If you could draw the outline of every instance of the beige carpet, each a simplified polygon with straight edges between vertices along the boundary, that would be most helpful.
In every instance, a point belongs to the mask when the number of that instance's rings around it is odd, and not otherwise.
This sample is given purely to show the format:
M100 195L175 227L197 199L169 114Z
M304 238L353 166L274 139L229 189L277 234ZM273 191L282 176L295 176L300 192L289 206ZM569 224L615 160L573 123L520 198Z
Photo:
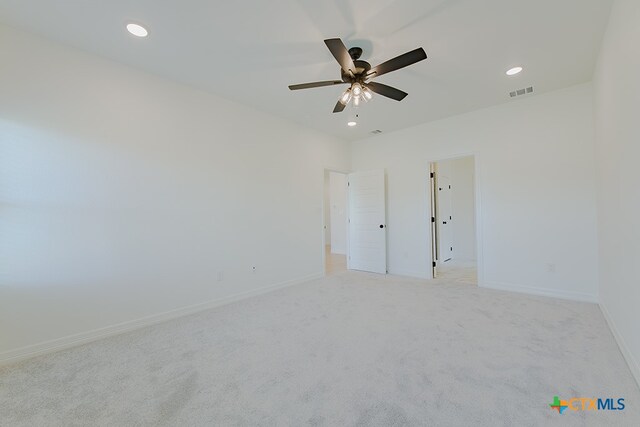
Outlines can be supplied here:
M431 282L346 272L166 323L0 369L0 426L154 426L158 425L221 426L283 425L372 426L430 425L451 426L640 425L640 393L596 305L493 291L448 281ZM624 397L626 410L556 413L549 406L554 397Z

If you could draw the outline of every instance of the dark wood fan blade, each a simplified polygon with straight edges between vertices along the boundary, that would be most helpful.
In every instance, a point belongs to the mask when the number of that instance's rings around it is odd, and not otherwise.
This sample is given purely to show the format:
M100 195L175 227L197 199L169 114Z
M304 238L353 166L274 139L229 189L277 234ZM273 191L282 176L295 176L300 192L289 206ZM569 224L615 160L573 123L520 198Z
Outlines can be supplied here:
M338 101L334 108L333 113L336 113L341 112L344 110L346 106L339 101Z
M405 98L408 94L398 89L394 88L390 86L375 82L369 82L365 84L370 90L383 96L388 97L395 100L400 101Z
M306 83L302 84L290 85L288 86L290 90L295 90L313 88L319 87L330 86L339 84L343 84L347 83L341 80L332 80L330 81L325 81Z
M345 72L345 73L353 75L356 69L356 68L350 55L343 42L338 38L336 38L323 40L332 54Z
M408 66L427 58L427 56L423 48L418 48L412 51L411 51L387 61L373 68L367 73L367 77L377 77L382 75Z

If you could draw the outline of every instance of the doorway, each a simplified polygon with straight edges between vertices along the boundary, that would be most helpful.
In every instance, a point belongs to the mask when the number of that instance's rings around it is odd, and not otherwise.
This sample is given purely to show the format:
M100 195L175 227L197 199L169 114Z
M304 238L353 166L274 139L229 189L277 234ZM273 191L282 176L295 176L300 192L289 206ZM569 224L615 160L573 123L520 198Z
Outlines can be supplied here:
M477 285L476 220L475 171L475 156L465 156L430 163L431 214L431 237L433 277L444 281Z
M329 170L325 170L324 185L324 245L325 275L330 275L342 272L347 270L347 199L347 175L343 173Z

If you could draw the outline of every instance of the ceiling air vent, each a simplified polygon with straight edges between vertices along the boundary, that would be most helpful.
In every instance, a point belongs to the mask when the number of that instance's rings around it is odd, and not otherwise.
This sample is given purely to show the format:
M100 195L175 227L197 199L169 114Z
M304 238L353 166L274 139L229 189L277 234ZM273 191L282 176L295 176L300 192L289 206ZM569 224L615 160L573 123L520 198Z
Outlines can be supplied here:
M382 131L378 129L376 130L371 131L371 134L378 134L382 133Z
M534 91L533 87L531 86L526 88L516 90L509 93L510 97L513 98L515 97L533 93Z

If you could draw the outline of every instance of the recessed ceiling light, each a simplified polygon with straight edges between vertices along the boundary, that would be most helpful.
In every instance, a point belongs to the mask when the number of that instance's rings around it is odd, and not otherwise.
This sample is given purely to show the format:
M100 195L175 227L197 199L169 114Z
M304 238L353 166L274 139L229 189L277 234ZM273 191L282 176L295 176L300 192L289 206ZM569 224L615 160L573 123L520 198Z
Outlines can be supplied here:
M507 75L512 76L517 74L524 70L520 66L509 69L506 73Z
M142 26L138 24L132 23L130 23L126 25L126 27L129 32L135 36L140 37L145 37L149 34L148 33L147 29Z
M353 127L357 125L357 122L353 121L350 121L346 124L350 127Z

